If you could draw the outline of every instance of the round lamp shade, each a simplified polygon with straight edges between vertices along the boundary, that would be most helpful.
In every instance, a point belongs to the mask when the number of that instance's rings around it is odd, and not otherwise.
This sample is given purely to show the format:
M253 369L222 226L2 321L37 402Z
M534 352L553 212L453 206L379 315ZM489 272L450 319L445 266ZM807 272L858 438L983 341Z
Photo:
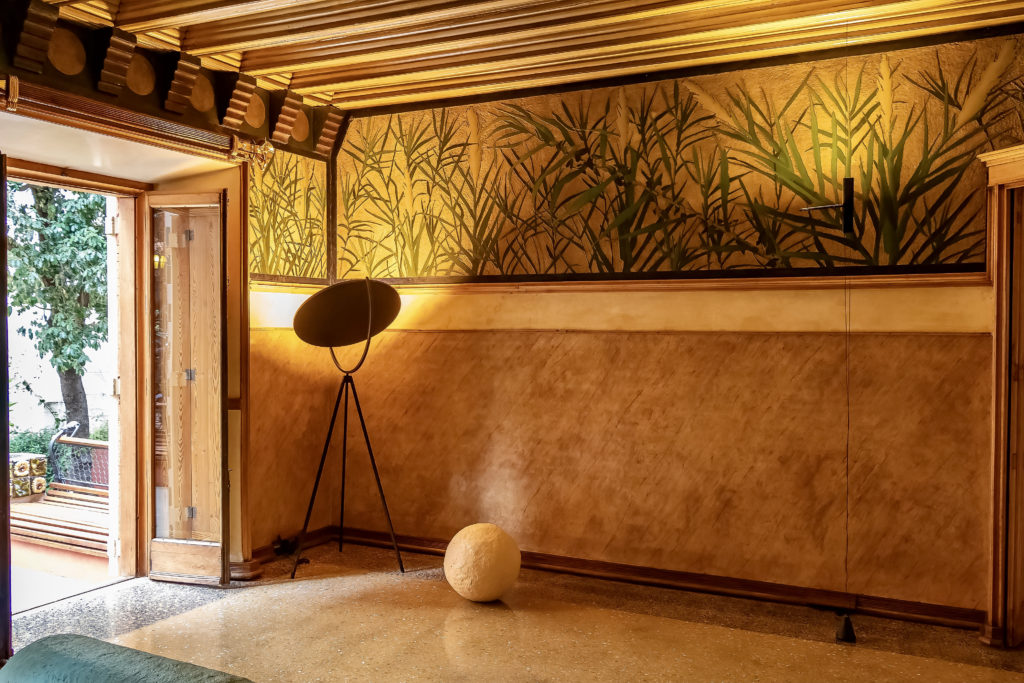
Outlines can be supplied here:
M373 280L356 280L349 280L334 284L314 294L300 306L294 317L293 328L299 338L311 345L323 347L341 347L365 341L388 327L398 315L401 307L401 300L396 290L388 284ZM372 300L372 328L368 326Z

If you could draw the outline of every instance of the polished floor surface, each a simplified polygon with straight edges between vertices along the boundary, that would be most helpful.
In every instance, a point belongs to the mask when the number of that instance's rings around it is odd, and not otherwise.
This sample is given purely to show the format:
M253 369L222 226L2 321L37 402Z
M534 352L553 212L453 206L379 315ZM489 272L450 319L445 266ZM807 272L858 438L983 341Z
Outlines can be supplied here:
M288 581L286 560L269 565L265 579L245 587L218 589L161 584L143 579L130 581L15 617L16 648L51 632L77 632L263 681L552 681L1024 681L1024 652L995 650L981 645L972 632L861 616L854 617L859 643L853 646L834 643L835 616L827 611L524 570L516 587L499 603L481 606L464 601L445 584L437 556L406 555L407 574L396 573L393 554L383 550L348 545L341 555L333 545L311 551L312 564L301 567L298 580Z
M12 610L14 614L101 587L119 580L108 576L108 559L17 541L11 543L11 570Z

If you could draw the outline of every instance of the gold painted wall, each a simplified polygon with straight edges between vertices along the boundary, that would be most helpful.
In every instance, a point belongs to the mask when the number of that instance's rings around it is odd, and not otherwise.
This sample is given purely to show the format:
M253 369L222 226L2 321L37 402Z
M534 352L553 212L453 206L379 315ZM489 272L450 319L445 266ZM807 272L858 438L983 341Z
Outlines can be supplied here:
M403 313L377 340L357 379L398 533L445 539L467 524L492 520L509 530L525 550L983 610L989 582L993 289L977 282L970 286L636 291L605 283L601 292L546 288L468 294L442 287L403 291ZM984 173L973 154L1020 140L1020 36L616 88L361 119L348 130L339 167L339 276L488 279L626 278L740 270L829 273L843 267L982 271L985 264ZM289 328L295 308L309 290L262 286L251 292L249 500L253 547L294 534L301 525L339 377L325 350L304 346ZM844 99L856 124L850 170L858 180L856 240L844 240L834 213L798 226L797 207L834 201L847 153L820 142L834 139L829 96ZM382 531L385 526L363 452L353 439L346 525ZM310 528L338 523L340 476L336 443ZM693 138L665 137L657 126L680 120L667 103L691 109ZM735 117L756 104L764 118L745 134ZM646 213L617 204L630 191ZM597 140L578 155L581 130ZM580 241L590 228L601 240ZM513 119L527 129L510 135Z
M674 80L354 119L339 158L339 276L442 279L603 279L684 276L754 270L790 273L880 268L981 269L985 256L984 175L976 153L1024 142L1024 89L1021 36L892 51L879 54L695 76ZM844 235L839 210L803 213L801 207L839 203L844 176L855 178L854 235Z

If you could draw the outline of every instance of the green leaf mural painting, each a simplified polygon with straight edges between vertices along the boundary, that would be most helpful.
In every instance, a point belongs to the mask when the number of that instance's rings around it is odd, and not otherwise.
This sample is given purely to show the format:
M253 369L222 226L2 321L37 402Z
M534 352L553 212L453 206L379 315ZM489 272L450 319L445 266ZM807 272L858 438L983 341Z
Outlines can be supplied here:
M276 151L266 169L260 170L257 165L252 165L249 186L249 215L248 219L250 272L257 278L262 275L309 279L325 279L327 274L326 237L325 233L326 213L326 165L322 162L282 151Z
M664 81L355 119L349 129L338 162L338 276L437 280L582 279L776 273L817 274L846 269L959 271L985 268L984 171L976 155L1024 141L1024 70L1021 37L1008 37ZM838 211L804 212L801 207L838 202L844 175L856 178L855 235L844 236Z

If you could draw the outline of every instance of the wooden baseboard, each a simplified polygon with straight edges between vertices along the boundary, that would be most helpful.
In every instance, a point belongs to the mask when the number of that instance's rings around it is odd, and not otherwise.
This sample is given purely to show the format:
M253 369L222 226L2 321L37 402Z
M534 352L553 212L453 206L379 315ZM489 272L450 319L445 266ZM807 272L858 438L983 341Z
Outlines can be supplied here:
M648 567L524 551L522 557L522 567L638 584L657 586L832 609L967 629L980 629L985 620L985 612L977 610L775 583ZM402 550L424 554L443 556L447 544L445 540L397 534L398 545ZM344 531L344 541L358 544L377 547L391 547L390 538L386 532L346 527ZM338 539L338 526L330 526L313 531L307 536L306 547L311 547ZM253 558L265 561L274 557L272 547L266 546L253 551Z
M338 537L338 527L334 525L314 530L307 533L304 546L308 548L317 546L330 541L336 541ZM253 562L265 563L277 557L272 544L253 549L251 557Z
M984 624L981 629L979 638L983 644L995 647L1006 647L1006 632L1004 628L1000 627L995 627L989 624Z
M263 573L262 562L255 559L246 561L230 563L230 574L232 580L238 580L242 581L253 580L260 577Z

